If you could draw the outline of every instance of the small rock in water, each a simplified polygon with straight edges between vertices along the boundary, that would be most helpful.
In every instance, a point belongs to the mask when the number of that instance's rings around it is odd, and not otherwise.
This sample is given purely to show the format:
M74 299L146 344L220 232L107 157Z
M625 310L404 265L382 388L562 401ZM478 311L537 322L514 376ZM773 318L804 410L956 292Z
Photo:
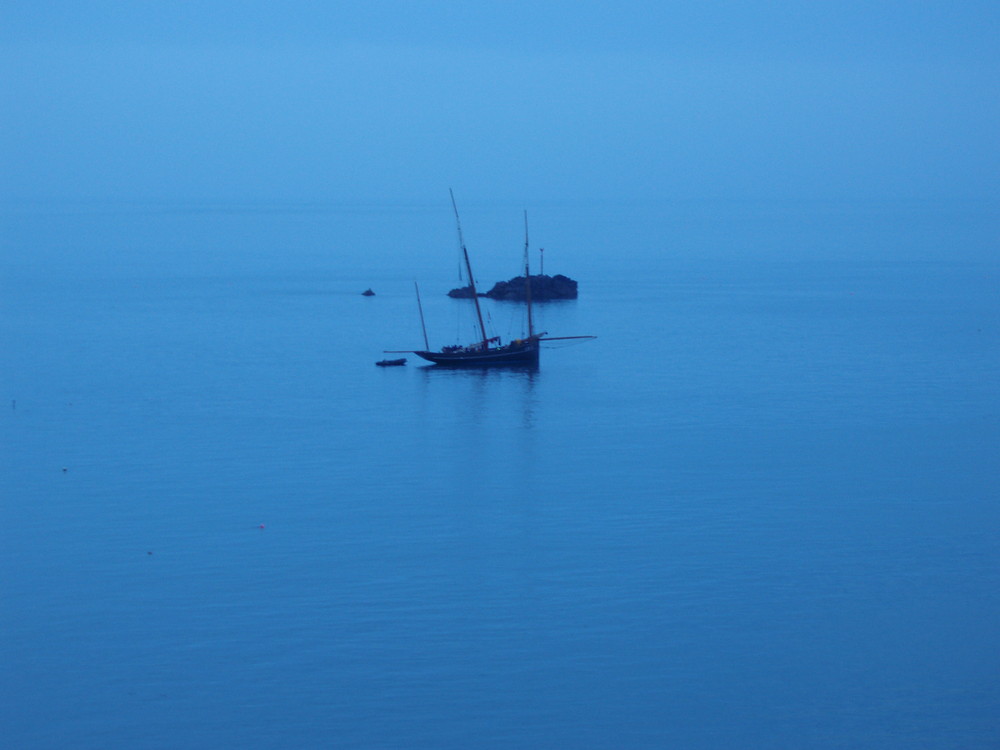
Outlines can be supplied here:
M578 295L578 281L560 274L553 276L539 274L531 276L531 294L534 302L562 299L576 299ZM478 296L499 300L512 301L525 301L527 296L525 279L522 275L506 281L497 282L489 291L484 293L480 292ZM448 296L454 298L469 298L473 297L471 285L449 291Z

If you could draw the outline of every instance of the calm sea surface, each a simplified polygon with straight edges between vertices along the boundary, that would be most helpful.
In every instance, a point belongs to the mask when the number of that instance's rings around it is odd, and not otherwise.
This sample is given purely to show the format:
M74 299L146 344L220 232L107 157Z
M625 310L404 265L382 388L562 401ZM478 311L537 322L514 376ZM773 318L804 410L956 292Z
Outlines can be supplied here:
M474 339L469 304L443 294L460 283L450 204L422 206L188 206L24 205L3 207L0 243L0 734L9 748L995 748L1000 738L1000 219L983 207L813 205L531 206L532 248L545 247L545 271L579 279L579 300L538 306L539 326L553 335L597 334L596 341L552 343L537 371L441 371L431 367L375 368L382 351L423 345L412 281L419 281L432 346ZM521 206L463 206L463 227L481 285L517 275L521 254ZM505 339L521 334L521 306L489 304L489 320Z

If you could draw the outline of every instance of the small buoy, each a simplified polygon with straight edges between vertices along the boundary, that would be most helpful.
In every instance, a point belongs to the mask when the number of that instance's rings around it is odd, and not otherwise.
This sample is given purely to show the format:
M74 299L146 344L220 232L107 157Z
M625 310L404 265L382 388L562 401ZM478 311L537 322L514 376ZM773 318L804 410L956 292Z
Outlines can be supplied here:
M64 472L64 473L68 471L67 467L62 467L62 472Z
M151 551L147 551L147 555L153 555L153 552Z
M261 523L258 528L262 530L265 529L265 525L262 523Z

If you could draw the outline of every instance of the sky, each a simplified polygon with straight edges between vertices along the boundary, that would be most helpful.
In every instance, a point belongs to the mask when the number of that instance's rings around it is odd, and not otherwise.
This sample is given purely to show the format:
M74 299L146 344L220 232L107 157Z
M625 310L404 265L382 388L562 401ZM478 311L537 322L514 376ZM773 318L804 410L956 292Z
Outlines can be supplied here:
M420 201L455 185L503 200L817 199L822 200L952 199L996 202L1000 185L1000 2L851 1L607 2L543 0L315 2L311 1L203 0L197 3L6 0L0 7L0 200Z

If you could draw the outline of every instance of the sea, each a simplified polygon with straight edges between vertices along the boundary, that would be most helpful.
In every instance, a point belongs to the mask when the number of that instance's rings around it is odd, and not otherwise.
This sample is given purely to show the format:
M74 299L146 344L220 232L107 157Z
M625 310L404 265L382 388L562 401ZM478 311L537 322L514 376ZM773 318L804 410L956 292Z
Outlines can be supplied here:
M393 351L423 348L425 331L431 347L477 340L473 306L445 294L462 284L453 211L446 194L412 202L367 200L309 203L32 201L0 204L0 738L9 749L546 748L997 748L1000 739L1000 208L977 201L809 201L459 202L464 238L481 288L521 273L527 208L532 271L577 279L579 299L536 304L535 326L553 336L597 336L549 342L536 369L446 370ZM523 334L524 305L483 301L487 325L506 341ZM406 366L380 369L375 361L402 355Z

